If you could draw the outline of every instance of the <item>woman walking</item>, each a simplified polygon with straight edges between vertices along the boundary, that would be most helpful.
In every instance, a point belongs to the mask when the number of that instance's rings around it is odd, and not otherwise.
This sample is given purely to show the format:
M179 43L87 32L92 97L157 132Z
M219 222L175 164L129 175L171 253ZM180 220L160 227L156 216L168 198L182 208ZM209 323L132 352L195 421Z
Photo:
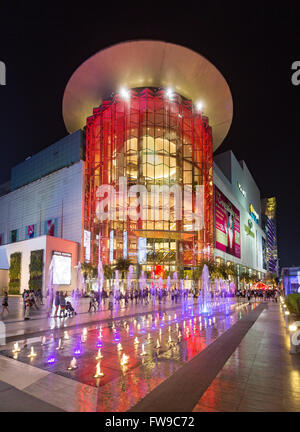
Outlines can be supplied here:
M8 302L8 294L6 290L4 293L4 295L2 305L1 317L2 316L3 316L4 311L6 310L9 315Z
M60 302L59 291L56 291L54 303L55 305L55 312L54 317L57 317L58 309L60 305Z

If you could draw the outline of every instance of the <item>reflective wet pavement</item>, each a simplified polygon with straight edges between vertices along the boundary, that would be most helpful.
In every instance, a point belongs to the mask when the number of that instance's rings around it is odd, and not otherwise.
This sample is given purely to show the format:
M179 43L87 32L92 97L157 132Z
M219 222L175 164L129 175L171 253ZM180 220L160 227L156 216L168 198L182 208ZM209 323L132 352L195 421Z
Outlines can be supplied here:
M202 314L199 305L188 304L169 311L148 313L127 319L120 319L109 324L95 324L82 328L67 330L60 342L64 349L57 349L59 345L59 337L54 333L47 336L45 344L41 346L41 337L28 339L25 347L23 341L19 341L21 351L17 354L12 353L14 343L10 343L1 354L19 361L78 382L85 386L85 390L89 388L97 388L96 411L125 411L129 409L182 366L209 345L252 309L256 307L256 302L250 305L223 300L213 306L211 313ZM68 368L73 357L77 360L77 368L69 372ZM104 375L99 378L94 378L98 363ZM122 366L121 361L124 353L128 358L128 363ZM32 347L37 355L32 358L28 357ZM95 360L100 347L103 359ZM123 350L118 350L118 344L122 345ZM145 355L141 355L143 344ZM158 341L161 348L155 348ZM139 343L135 343L137 337Z

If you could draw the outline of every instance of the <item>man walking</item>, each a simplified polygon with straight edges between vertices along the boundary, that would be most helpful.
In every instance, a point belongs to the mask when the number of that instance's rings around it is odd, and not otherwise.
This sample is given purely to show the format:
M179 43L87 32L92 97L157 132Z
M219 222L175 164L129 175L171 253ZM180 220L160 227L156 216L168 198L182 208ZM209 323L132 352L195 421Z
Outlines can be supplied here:
M1 317L2 316L3 316L4 311L6 310L9 315L8 302L8 294L6 290L4 293L4 295L2 305Z

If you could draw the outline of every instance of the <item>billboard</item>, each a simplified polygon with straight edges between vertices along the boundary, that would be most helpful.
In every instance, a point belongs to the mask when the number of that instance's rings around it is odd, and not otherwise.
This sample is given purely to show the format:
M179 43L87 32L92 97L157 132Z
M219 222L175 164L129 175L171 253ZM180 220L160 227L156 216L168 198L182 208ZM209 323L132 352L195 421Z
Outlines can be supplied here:
M71 254L66 253L54 252L53 255L53 282L51 282L55 285L70 285L71 283L71 263L72 261Z
M219 189L215 186L215 247L220 250L236 257L241 258L240 229L240 212Z

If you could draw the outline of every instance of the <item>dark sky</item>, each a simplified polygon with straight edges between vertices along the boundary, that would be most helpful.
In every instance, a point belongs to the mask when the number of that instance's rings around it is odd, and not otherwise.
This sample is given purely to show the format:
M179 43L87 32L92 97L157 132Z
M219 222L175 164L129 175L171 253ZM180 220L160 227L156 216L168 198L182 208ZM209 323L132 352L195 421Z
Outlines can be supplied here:
M300 58L300 8L296 2L288 1L274 7L275 2L231 2L226 1L168 2L140 2L138 6L130 6L131 2L103 2L99 0L55 6L55 2L0 2L0 60L7 64L7 85L0 87L0 132L1 158L0 183L9 179L11 167L31 155L66 135L61 110L62 99L65 86L72 73L86 59L98 51L112 44L132 39L158 39L184 45L202 54L218 68L226 79L232 91L234 106L234 118L229 134L218 151L232 149L238 159L244 159L255 179L263 196L278 196L278 231L280 266L300 264L299 248L300 244L300 157L300 86L293 86L291 82L291 64Z

